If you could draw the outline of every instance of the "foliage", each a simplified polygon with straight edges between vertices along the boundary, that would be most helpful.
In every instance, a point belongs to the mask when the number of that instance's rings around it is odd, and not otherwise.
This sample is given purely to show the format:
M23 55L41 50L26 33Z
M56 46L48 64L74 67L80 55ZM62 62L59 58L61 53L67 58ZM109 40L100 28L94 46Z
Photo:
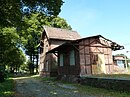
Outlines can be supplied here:
M1 46L0 49L1 61L0 59L1 62L0 63L3 64L7 64L8 63L7 60L3 61L4 59L9 58L7 55L12 48L16 48L15 47L17 44L18 35L14 32L16 32L15 28L9 28L5 27L7 28L1 28L0 31L0 42L1 40L0 45Z
M22 52L19 47L24 47L25 51L26 54L30 56L30 59L33 63L34 66L34 61L36 58L37 62L35 63L37 68L38 68L38 57L39 50L38 45L40 37L40 32L42 31L42 27L43 25L47 25L56 27L65 28L71 29L71 28L66 22L64 19L57 17L56 16L60 13L61 9L61 5L62 6L64 2L61 0L30 0L1 0L0 3L0 16L1 14L0 21L0 41L2 41L0 50L1 60L1 64L4 64L3 67L5 70L5 65L11 66L11 70L19 68L21 64L24 64L25 58L24 54ZM2 60L7 59L4 61Z
M64 2L61 0L22 0L22 3L24 3L24 5L28 7L30 10L31 11L38 11L43 12L43 13L48 15L52 15L56 16L60 13L61 9L60 9L62 5Z
M0 73L0 83L3 82L4 82L5 78L4 74L1 70Z
M11 69L11 70L18 69L20 65L21 65L24 63L25 59L25 57L20 47L24 47L26 54L30 56L30 60L33 61L33 65L34 63L34 59L37 59L37 62L34 64L38 64L38 45L40 37L40 33L42 29L42 25L51 25L52 17L56 16L60 13L61 9L61 5L62 6L64 2L61 0L1 0L0 3L0 46L0 68L3 67L1 68L5 69L5 65L7 65L12 68ZM58 27L62 24L60 20L59 23L57 26ZM54 25L56 25L56 23L54 23L58 21L54 21L53 24ZM67 26L67 24L61 26ZM38 65L35 66L38 68ZM62 21L63 23L63 18Z
M1 0L0 3L0 17L1 15L0 19L1 23L0 21L0 26L4 26L2 27L9 26L15 26L20 23L21 20L23 15L27 12L28 13L35 12L33 11L42 12L47 15L52 15L57 16L61 10L62 9L60 9L63 3L63 1L61 0Z
M27 63L23 64L20 66L20 69L23 71L27 71L25 72L29 71L29 67Z
M13 48L15 49L11 49L7 55L7 56L11 56L7 58L6 58L8 62L8 63L10 66L12 72L14 72L14 70L19 71L19 67L23 64L25 64L23 63L27 60L26 59L25 55L24 55L22 50L18 48Z
M121 78L126 79L130 78L130 74L126 72L127 73L121 74L102 74L93 75L91 76L95 77L108 78Z
M18 29L18 33L20 36L22 42L25 48L27 56L28 55L30 55L29 51L30 52L35 52L37 48L39 41L41 33L43 29L43 25L46 25L60 28L71 29L70 25L68 25L66 21L62 18L58 17L49 17L45 15L42 13L33 13L27 16L23 17L23 25L21 25Z
M17 23L15 22L18 21L16 22L20 21L21 17L22 13L21 15L20 7L21 5L20 0L1 0L0 3L0 17L1 15L0 19L1 23L0 21L0 26L6 27L7 26L12 26Z
M99 88L95 88L90 86L76 85L74 86L78 87L79 92L82 94L83 93L89 95L93 94L94 95L98 97L129 97L130 95L130 93L122 92L120 92L112 90L108 90Z
M57 28L69 29L70 31L72 29L70 25L68 25L65 19L58 17L52 17L51 24L50 25Z
M36 65L34 66L31 67L34 68L36 66L36 70L38 67L38 63L39 47L41 33L43 29L43 25L46 25L56 27L68 29L72 29L71 28L63 18L51 16L46 16L46 15L42 13L35 12L33 13L32 13L23 17L23 21L21 25L21 26L18 27L17 30L21 40L22 46L24 48L25 52L29 57L31 62L34 63L31 65ZM35 64L34 61L34 60L37 60ZM38 73L38 70L37 71Z
M13 97L14 94L13 87L14 89L13 85L14 87L13 79L8 79L10 78L6 79L6 81L2 83L0 83L0 97Z
M19 35L16 33L16 29L13 27L8 28L6 26L5 28L1 28L0 31L0 47L1 45L0 50L0 58L1 56L0 60L1 58L0 63L1 63L0 65L5 67L5 65L12 66L16 65L20 65L24 63L25 61L25 57L22 51L21 52L21 48L20 50L18 46L19 41L18 43L19 39Z
M32 74L34 73L34 63L32 61L28 60L27 65L28 70L29 68L30 74Z

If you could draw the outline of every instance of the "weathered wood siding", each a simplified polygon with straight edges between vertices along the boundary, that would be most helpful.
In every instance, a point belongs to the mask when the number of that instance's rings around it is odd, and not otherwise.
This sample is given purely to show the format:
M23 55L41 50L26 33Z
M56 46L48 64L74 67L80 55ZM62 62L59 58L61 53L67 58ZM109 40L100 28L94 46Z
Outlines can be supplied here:
M80 75L99 74L97 73L109 73L113 71L113 67L112 52L111 48L107 47L111 45L106 41L102 39L97 38L93 37L95 38L92 37L92 38L83 39L83 40L79 42L79 48L80 64L81 70ZM103 61L105 65L105 69L104 71L100 72L99 72L98 68L100 67L97 66L103 63ZM102 54L102 60L99 60L99 55L101 56ZM102 61L102 63L100 62L99 64L99 61ZM101 69L104 68L102 65L102 68L100 68Z
M57 40L51 39L50 42L50 48L53 49L66 42L65 40Z
M57 55L63 54L63 66L58 65L58 75L63 75L61 76L66 75L79 75L80 67L79 69L80 64L79 66L79 62L78 58L79 60L79 55L77 50L72 47L74 46L65 46L60 49L62 50L58 52L60 53ZM75 65L70 65L70 51L73 50L74 50L75 60ZM60 65L60 57L58 56L58 62Z
M49 41L45 35L42 40L43 44L43 49L40 50L44 50L39 52L41 52L40 57L40 65L39 69L40 71L40 75L45 76L53 76L57 74L57 68L58 64L57 60L57 56L52 53L46 54L46 52L47 52L52 49L53 49L66 42L65 40L60 40L50 39Z
M39 71L41 76L49 76L50 74L49 70L50 72L50 65L49 67L50 62L49 58L50 60L50 54L46 55L46 51L47 53L50 48L50 45L46 35L43 35L42 39L41 40L42 44L43 42L43 46L40 48L43 48L39 50L43 50L39 52L41 52L40 56L40 60Z

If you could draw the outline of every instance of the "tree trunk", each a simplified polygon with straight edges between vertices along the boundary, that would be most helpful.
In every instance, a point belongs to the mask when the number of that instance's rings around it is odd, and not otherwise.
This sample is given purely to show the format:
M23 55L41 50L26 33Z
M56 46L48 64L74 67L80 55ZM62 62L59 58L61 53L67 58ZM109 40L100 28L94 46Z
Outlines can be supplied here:
M38 75L38 55L36 55L36 72Z

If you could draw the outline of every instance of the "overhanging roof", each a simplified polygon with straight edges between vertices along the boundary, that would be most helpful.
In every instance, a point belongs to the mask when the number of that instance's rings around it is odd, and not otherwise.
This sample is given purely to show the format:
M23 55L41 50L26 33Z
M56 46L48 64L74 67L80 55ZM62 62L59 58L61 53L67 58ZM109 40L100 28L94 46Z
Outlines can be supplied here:
M110 40L100 35L95 35L97 36L92 36L79 39L70 41L63 44L47 52L48 53L53 53L59 51L57 50L61 50L59 49L63 47L64 46L68 46L66 45L70 46L68 45L75 45L72 43L76 42L79 42L85 39L93 38L97 38L95 37L100 38L101 38L109 42L110 42L111 46L110 48L115 51L115 50L119 50L124 49L124 46L122 46L118 44L117 43Z

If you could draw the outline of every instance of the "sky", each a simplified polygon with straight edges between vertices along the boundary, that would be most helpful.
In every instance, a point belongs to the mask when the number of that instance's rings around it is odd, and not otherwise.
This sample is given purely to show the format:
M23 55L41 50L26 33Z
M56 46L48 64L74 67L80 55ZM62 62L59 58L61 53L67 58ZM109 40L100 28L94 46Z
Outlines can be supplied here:
M125 48L124 50L114 51L113 54L124 54L130 57L130 0L64 0L65 3L63 5L61 9L59 16L65 19L70 26L71 26L73 30L77 31L81 36L81 37L85 37L97 35L101 35L108 39L109 39L119 44L124 46Z

